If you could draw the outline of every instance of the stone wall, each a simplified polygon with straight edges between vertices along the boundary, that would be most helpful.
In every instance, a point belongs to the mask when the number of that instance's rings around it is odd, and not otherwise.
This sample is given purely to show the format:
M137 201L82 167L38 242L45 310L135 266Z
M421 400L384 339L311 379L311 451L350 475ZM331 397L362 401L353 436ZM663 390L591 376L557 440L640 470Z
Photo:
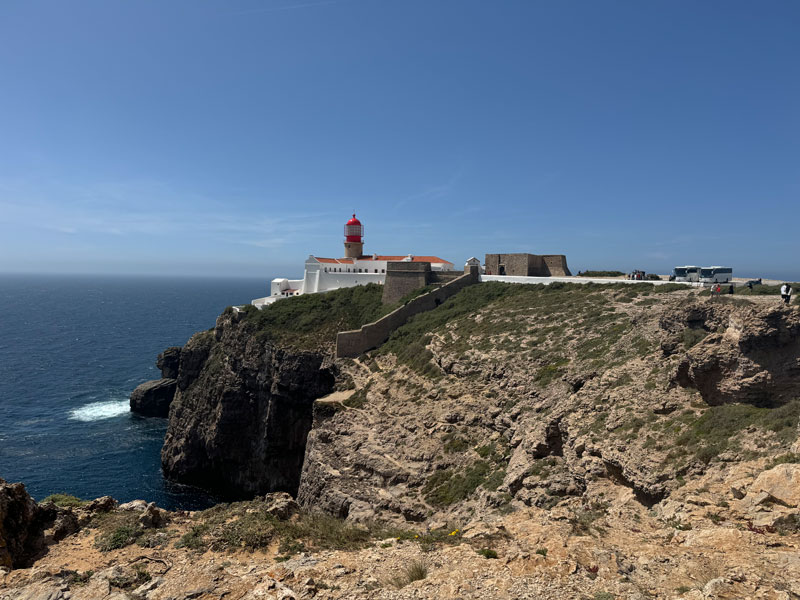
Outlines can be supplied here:
M433 309L466 287L478 283L480 278L478 267L472 267L469 273L465 273L438 288L416 298L377 321L363 326L360 330L346 331L337 333L336 352L337 358L356 357L383 344L395 330L404 324L413 316Z
M565 255L536 255L524 253L515 253L511 254L486 254L485 259L486 273L492 275L521 276L570 276L571 274L567 266Z
M545 268L549 276L571 276L571 273L568 267L565 255L542 255L541 257L543 260Z
M456 279L464 274L467 270L463 271L431 271L429 279L429 284L442 283L440 284L448 283Z
M414 290L424 287L431 281L431 264L426 262L388 262L387 266L382 299L383 304L393 304Z

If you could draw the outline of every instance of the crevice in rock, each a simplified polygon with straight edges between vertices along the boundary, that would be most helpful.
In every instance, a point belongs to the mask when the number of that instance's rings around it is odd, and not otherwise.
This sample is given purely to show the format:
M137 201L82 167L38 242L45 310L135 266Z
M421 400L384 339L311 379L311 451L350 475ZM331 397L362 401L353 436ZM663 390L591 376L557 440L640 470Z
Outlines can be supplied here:
M654 491L645 489L636 483L625 477L622 466L603 458L604 465L609 478L616 483L632 489L635 499L645 507L650 508L662 500L666 495L666 491L662 490Z

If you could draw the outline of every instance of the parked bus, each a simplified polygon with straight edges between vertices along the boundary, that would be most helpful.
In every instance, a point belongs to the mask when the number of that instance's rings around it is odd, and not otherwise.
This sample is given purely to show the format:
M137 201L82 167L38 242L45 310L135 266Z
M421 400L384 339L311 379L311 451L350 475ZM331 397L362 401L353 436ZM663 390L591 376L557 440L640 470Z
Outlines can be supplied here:
M699 278L700 267L694 266L683 266L681 267L675 267L673 270L674 281L679 282L697 282Z
M704 267L700 269L700 276L699 281L702 283L726 283L732 281L732 268L717 266L713 266L709 267Z

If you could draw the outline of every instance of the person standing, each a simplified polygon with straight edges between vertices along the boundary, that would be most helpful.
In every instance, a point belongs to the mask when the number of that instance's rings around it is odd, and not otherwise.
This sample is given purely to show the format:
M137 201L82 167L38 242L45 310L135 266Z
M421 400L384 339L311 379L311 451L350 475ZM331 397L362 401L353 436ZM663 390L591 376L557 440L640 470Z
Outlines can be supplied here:
M787 306L790 302L792 289L788 283L784 283L781 287L780 291L782 299Z

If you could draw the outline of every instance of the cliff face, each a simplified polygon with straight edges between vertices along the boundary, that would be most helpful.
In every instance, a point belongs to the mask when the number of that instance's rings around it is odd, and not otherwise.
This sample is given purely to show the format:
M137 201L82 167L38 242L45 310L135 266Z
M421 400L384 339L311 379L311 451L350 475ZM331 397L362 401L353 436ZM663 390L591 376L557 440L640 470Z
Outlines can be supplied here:
M759 456L769 460L797 450L800 385L800 318L796 310L775 306L775 299L759 299L762 303L710 302L687 290L667 294L615 288L498 290L496 295L484 284L464 291L458 302L423 315L367 360L341 363L342 372L353 380L357 391L347 400L318 402L297 501L349 519L392 518L398 521L440 522L526 506L548 508L575 500L588 506L601 501L589 491L602 480L630 489L639 502L649 508L670 497L689 480L711 471L724 480L734 467Z
M311 426L313 401L331 390L334 382L333 372L323 352L284 350L258 336L253 326L242 315L229 310L219 317L213 330L195 335L181 351L176 393L169 414L169 424L162 452L162 464L165 475L170 479L214 490L226 497L242 497L274 491L297 492L308 431Z

